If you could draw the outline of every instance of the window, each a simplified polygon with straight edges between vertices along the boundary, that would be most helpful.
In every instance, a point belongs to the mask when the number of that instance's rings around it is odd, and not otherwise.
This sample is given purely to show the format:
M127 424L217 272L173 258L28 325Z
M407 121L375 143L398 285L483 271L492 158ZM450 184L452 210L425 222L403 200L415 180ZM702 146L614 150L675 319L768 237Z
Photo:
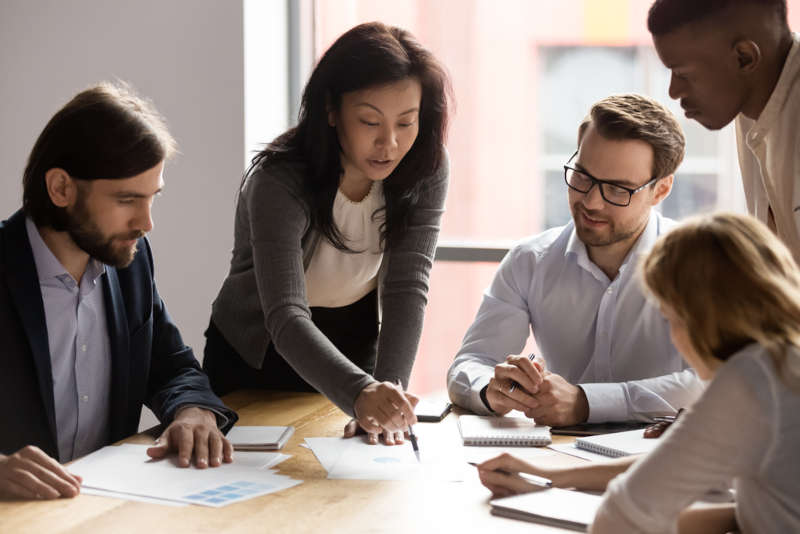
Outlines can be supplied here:
M470 0L314 0L315 57L319 57L338 36L358 23L375 20L407 29L436 54L450 72L457 104L448 141L451 164L451 182L439 246L451 246L441 257L468 259L480 249L457 249L463 244L505 244L567 222L570 218L561 168L575 150L578 126L592 103L614 92L641 92L666 104L678 116L687 137L687 155L678 172L672 194L660 207L665 215L675 218L719 208L744 210L732 126L720 132L710 132L684 118L679 106L667 97L668 73L657 58L644 22L651 0L564 0L557 2ZM412 390L422 393L445 388L445 374L493 276L496 264L437 261L433 270L423 337L412 377Z

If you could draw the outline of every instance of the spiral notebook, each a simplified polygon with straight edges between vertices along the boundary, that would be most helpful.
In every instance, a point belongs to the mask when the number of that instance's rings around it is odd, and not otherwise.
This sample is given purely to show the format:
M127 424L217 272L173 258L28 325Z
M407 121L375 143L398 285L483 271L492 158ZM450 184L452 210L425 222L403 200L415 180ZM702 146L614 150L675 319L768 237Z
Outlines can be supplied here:
M504 417L461 415L458 419L459 428L464 445L493 446L545 446L551 443L550 427L536 424L531 419L519 417Z
M577 438L574 445L578 448L616 458L630 455L647 453L656 448L661 441L658 439L648 439L644 438L644 430L639 429L630 431Z

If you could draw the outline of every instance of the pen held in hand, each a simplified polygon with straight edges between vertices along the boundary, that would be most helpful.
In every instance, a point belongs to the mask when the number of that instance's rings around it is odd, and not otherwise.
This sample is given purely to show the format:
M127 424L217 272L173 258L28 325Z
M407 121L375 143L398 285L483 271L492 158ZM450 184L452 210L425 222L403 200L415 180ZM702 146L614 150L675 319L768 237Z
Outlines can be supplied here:
M516 381L512 380L511 384L508 391L510 393L512 393L519 385ZM535 353L530 353L528 357L529 361L534 361L535 357Z
M421 463L420 451L418 445L417 438L413 431L413 426L409 424L408 427L409 435L409 439L411 442L413 450L418 461ZM400 379L397 379L396 382L398 386L402 389L402 383Z
M552 481L546 478L531 474L527 473L519 472L515 474L527 482L533 485L544 488L548 488L552 487ZM511 475L513 474L503 470L493 470L495 472L507 475ZM478 467L478 464L474 462L467 462L473 466Z

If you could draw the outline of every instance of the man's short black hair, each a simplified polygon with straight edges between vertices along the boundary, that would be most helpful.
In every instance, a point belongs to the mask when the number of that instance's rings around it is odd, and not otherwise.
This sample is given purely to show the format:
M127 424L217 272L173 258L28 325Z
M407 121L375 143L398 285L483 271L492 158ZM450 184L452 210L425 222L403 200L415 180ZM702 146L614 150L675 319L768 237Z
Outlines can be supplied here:
M732 5L738 5L751 4L774 10L783 22L787 25L787 5L786 0L656 0L650 8L647 21L648 29L652 35L663 35L673 31L689 23L700 21L714 15Z

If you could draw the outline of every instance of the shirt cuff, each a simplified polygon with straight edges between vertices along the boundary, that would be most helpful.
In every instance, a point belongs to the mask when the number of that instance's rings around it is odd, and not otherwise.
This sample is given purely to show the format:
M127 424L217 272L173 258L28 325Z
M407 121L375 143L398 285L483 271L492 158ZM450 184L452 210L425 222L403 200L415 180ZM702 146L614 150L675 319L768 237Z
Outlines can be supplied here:
M591 383L589 384L579 384L586 396L589 407L588 423L600 423L616 421L626 421L629 419L628 408L625 395L622 384L618 383Z
M493 375L486 375L478 378L472 385L469 392L469 408L475 413L483 415L489 415L493 413L485 403L481 395L481 391L488 385Z
M184 409L187 408L195 407L203 409L212 412L216 416L216 420L218 428L221 429L227 425L229 420L227 416L214 407L205 405L188 403L189 404L183 404L178 407L175 412L175 420L183 408Z
M487 398L488 383L487 385L480 389L479 394L481 400L486 408L488 409L493 413L495 412L494 411L491 407Z

